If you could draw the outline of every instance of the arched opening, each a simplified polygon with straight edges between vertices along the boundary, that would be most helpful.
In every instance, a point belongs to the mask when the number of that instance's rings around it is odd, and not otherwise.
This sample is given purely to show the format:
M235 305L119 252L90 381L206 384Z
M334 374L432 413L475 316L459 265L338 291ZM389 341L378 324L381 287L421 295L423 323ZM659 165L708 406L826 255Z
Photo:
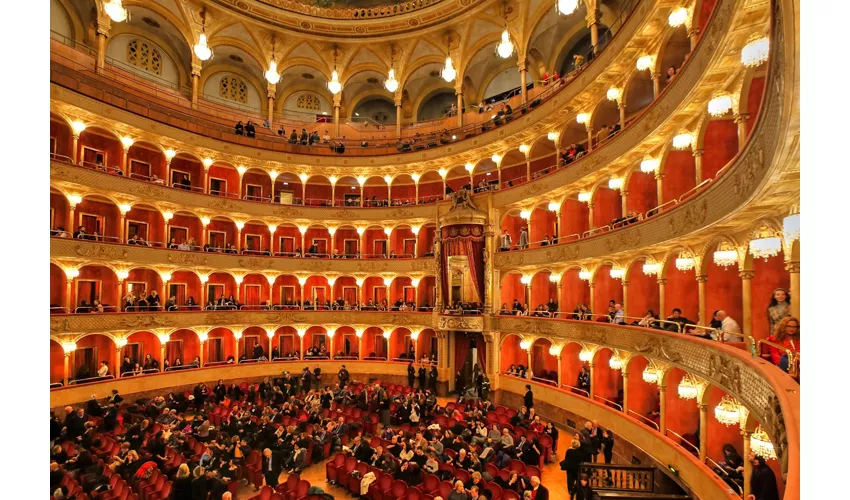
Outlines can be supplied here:
M71 162L73 146L72 137L73 135L70 127L64 119L57 115L51 113L50 118L50 125L51 159L59 161ZM51 15L51 20L54 18Z
M259 169L249 169L242 177L242 188L241 195L242 199L250 201L266 202L271 200L273 195L272 182L267 172Z
M51 262L50 265L50 310L51 314L67 313L72 312L65 309L66 301L66 286L67 278L64 271L57 265Z
M359 182L356 178L349 176L345 176L338 179L335 186L334 197L334 206L358 207L361 206L361 195Z
M236 350L235 352L236 341L232 331L228 328L222 327L218 327L208 331L208 338L205 344L205 366L212 364L226 364L231 358L236 359Z
M164 184L166 177L166 159L164 154L158 146L144 141L137 141L128 150L127 173L129 177L143 181L156 182L162 181Z
M623 291L621 281L610 276L611 264L603 264L596 272L594 276L594 281L593 296L594 300L593 321L608 321L600 315L604 314L613 314L614 310L613 306L610 302L622 304L623 296Z
M718 405L723 397L728 394L722 389L714 385L707 387L706 401L708 414L707 419L707 437L705 445L706 449L706 456L718 463L727 461L722 450L725 444L731 445L740 456L747 460L747 457L743 457L743 438L740 432L740 426L737 424L727 425L718 421L715 415L715 409Z
M619 370L615 370L610 367L610 361L613 351L608 348L601 348L594 354L594 366L591 384L593 389L594 399L605 404L616 408L613 404L622 405L623 385L623 379Z
M241 238L240 245L243 254L256 255L271 255L270 244L270 235L268 226L264 222L257 220L252 221L246 221L241 233Z
M599 228L605 226L613 225L616 221L622 217L622 199L619 190L614 189L610 189L606 186L599 186L595 191L592 201L593 205L593 222L594 228Z
M585 374L589 374L589 367L579 359L579 354L583 349L580 343L569 342L561 349L561 373L562 379L560 382L561 386L568 388L575 394L588 397L588 393L580 387L582 385L579 380L579 376L584 369Z
M542 317L549 317L549 311L558 312L558 284L551 281L549 277L553 274L547 270L537 272L533 277L530 284L531 288L529 308L533 309L529 311L529 315L534 315Z
M782 288L786 291L790 291L790 274L784 269L784 254L781 250L778 255L765 259L752 258L752 267L754 274L752 281L752 334L756 340L766 338L774 333L770 331L770 322L767 310L776 288ZM800 298L791 296L791 302Z
M76 228L71 220L71 226L68 226L69 218L69 209L70 205L66 196L51 186L50 193L51 227L51 229L64 230L71 234ZM51 236L57 236L61 233L51 233Z
M108 374L115 375L116 369L114 365L115 351L115 343L111 337L101 334L90 334L76 340L76 350L71 353L70 366L70 376L78 383L92 381L98 377L98 371L101 365L105 361L109 369Z
M121 243L122 241L119 237L121 218L118 207L112 200L96 195L86 195L76 207L74 215L73 229L69 229L76 234L82 230L92 239L112 243Z
M566 242L573 241L579 238L583 233L589 229L589 208L587 203L581 202L576 199L566 199L561 203L560 214L560 225L561 223L560 233L565 236L559 238L559 242Z
M635 71L625 86L625 98L627 119L631 119L653 102L654 98L653 82L652 81L650 71Z
M428 359L431 362L436 364L438 348L438 339L433 329L427 328L420 332L416 342L418 349L420 360Z
M530 171L532 180L551 172L557 168L558 162L557 154L558 152L555 143L545 138L540 138L533 143L529 152L530 164Z
M706 126L703 142L703 153L701 163L701 180L712 178L735 157L738 151L738 139L737 124L730 117L723 119L711 119Z
M684 194L696 186L695 167L695 161L691 149L681 151L673 150L669 152L661 167L661 171L664 175L662 182L662 195L664 203L672 200L680 198Z
M510 311L510 314L518 314L519 310L518 306L527 306L526 287L521 281L522 274L518 272L506 272L502 277L500 291L501 301L502 305L499 311Z
M186 211L179 211L174 213L173 217L168 223L168 234L163 237L169 242L173 240L176 245L185 242L192 248L196 250L201 248L204 237L205 228L201 220L196 214ZM151 230L149 225L148 230ZM144 227L139 228L144 230Z
M544 338L537 338L531 346L531 368L533 376L533 380L557 387L560 382L558 379L558 358L550 353L550 349L553 343L548 339Z
M64 349L59 343L50 338L50 384L64 383Z
M282 172L276 177L274 185L274 201L283 204L290 205L302 203L302 191L301 182L296 174L288 172Z
M320 175L313 175L306 180L304 191L305 198L303 204L306 206L331 206L333 200L332 195L333 188L331 182L327 177ZM339 192L340 184L338 181L336 191ZM301 195L295 187L296 196Z
M322 326L315 325L308 328L305 333L304 342L304 359L325 359L329 358L329 350L330 346L326 328Z
M660 411L660 393L658 384L654 382L650 383L646 382L643 377L643 373L649 363L648 359L639 355L634 355L628 362L628 414L643 424L648 425L647 419L653 421L654 414ZM669 410L678 406L668 407L668 413L674 413ZM669 395L670 389L667 390Z
M684 24L676 28L671 28L672 32L664 45L660 49L658 57L658 66L662 75L662 87L665 88L674 80L670 76L671 68L675 75L679 72L690 54L690 42L687 32L687 28Z
M122 349L121 356L122 360L121 376L128 376L123 363L129 363L135 371L135 364L139 364L144 373L154 373L162 369L161 344L159 337L152 332L148 331L137 331L127 337L127 343Z
M77 157L78 161L82 166L104 170L109 169L110 173L120 170L123 151L123 146L116 135L112 131L94 126L89 126L80 134L78 143L79 153Z
M240 180L238 172L234 166L226 162L216 161L210 167L207 174L208 182L207 190L210 195L237 199L241 198L240 193Z
M137 204L132 206L131 210L126 213L125 220L125 225L123 232L126 242L134 238L146 242L155 247L167 247L166 243L170 242L176 245L182 243L186 243L187 239L185 234L179 241L175 238L173 242L169 239L167 240L164 233L165 227L165 222L162 213L157 209L151 205Z
M470 180L470 176L463 165L458 165L449 170L446 176L446 194L450 194L452 192L456 192L465 187L467 188L471 187Z
M105 266L90 264L80 268L78 277L73 280L72 295L74 297L75 313L86 313L91 312L93 304L100 302L103 306L105 312L113 312L118 311L119 297L120 291L116 274L111 268ZM132 270L127 282L128 288L134 279ZM157 275L152 270L148 272Z
M408 360L415 361L415 346L411 338L411 333L409 329L404 327L398 327L392 330L388 348L388 358L392 360Z
M444 195L442 179L437 171L427 171L420 176L419 183L419 203L432 203L443 199Z
M302 248L302 236L298 227L293 224L288 224L284 223L277 226L273 235L273 255L278 256L294 257L300 255L295 251Z
M676 441L693 454L698 456L699 450L699 411L697 399L682 399L678 393L678 386L688 373L678 368L671 367L665 375L666 379L666 406L667 412L666 425L669 437Z
M200 344L198 336L194 331L187 329L179 329L171 333L165 348L165 359L172 370L181 366L192 364L197 358L197 362L200 363ZM166 367L166 371L170 370Z
M703 264L707 278L706 287L706 316L704 320L707 325L713 317L713 313L718 310L724 310L731 317L737 321L743 318L743 291L737 263L730 266L720 266L714 262L713 254L717 247L709 248L704 258Z
M179 270L171 273L171 278L168 282L168 289L166 292L167 300L173 299L175 304L172 310L189 311L197 311L201 310L203 306L201 281L197 274L193 271Z
M636 170L629 175L628 184L626 187L627 197L627 209L629 213L635 216L646 213L659 205L657 197L657 182L653 173L646 173Z
M252 360L260 359L264 357L268 358L269 352L269 346L270 342L266 332L262 327L256 326L251 326L242 331L240 358L240 362L245 359Z
M214 272L209 275L206 285L207 293L207 308L224 309L228 308L222 303L232 296L235 301L238 290L235 279L231 274L224 272Z
M264 309L270 305L270 287L267 279L264 275L256 273L244 275L242 282L239 286L241 289L240 297L241 309L246 310L259 310Z
M385 180L381 177L374 176L367 178L363 186L364 200L364 206L369 207L385 207L389 205L389 187Z
M500 349L500 372L505 374L513 369L514 371L521 366L528 369L528 356L526 351L522 349L520 345L522 338L515 334L508 334L502 338Z
M175 188L185 189L194 191L205 192L207 188L204 185L204 173L203 166L200 159L188 154L178 152L176 156L172 159L170 166L170 177L167 181L168 185Z
M544 245L554 244L557 237L557 213L547 209L547 203L536 207L532 210L529 222L530 232L530 239L532 243L532 247L538 247Z
M344 225L338 228L334 237L334 252L344 258L359 258L361 251L360 244L361 238L354 226Z
M359 340L353 327L349 326L340 326L336 331L334 341L334 359L357 359L359 356Z
M365 329L363 334L361 346L362 359L366 359L379 360L383 361L388 359L388 341L384 335L384 331L379 327L371 326Z
M579 276L581 270L577 268L572 268L563 272L561 278L561 294L559 307L563 311L577 311L580 305L589 306L591 299L589 281L582 280Z
M233 220L220 216L214 216L211 220L207 227L208 243L212 249L221 252L230 251L238 241L236 224Z
M278 275L272 285L271 293L272 297L271 299L275 309L300 309L301 305L301 287L295 275Z
M274 354L274 349L278 349L278 358L287 359L301 359L301 338L299 337L295 328L291 326L281 326L275 331L275 335L273 341L273 356Z
M696 324L700 320L706 320L703 318L699 318L698 309L698 285L693 270L682 271L677 268L675 264L676 257L668 258L666 269L664 271L666 280L665 293L665 306L667 310L663 312L672 314L673 309L677 308L681 310L681 316L690 320Z
M630 269L626 270L626 275L629 283L628 287L627 308L626 315L636 317L642 317L651 311L654 317L658 318L660 305L658 284L655 276L644 274L643 267L647 260L641 259L633 262Z

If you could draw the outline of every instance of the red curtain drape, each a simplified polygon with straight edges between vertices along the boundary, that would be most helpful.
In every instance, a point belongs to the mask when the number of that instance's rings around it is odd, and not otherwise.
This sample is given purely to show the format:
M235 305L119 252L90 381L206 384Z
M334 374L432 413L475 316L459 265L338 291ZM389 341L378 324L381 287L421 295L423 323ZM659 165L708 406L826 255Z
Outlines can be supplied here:
M448 257L458 255L466 255L469 263L469 270L478 298L478 302L483 305L484 299L484 261L483 257L484 243L483 226L470 224L449 226L442 228L442 251L441 274L443 299L447 304L449 300L450 284L448 278Z
M455 346L455 366L458 371L462 370L466 361L469 351L469 337L459 332L455 333L456 337Z
M468 356L471 351L471 341L475 339L476 347L476 361L482 371L486 373L486 344L483 335L479 333L456 333L455 348L455 365L457 370L463 370ZM467 386L474 381L466 379ZM471 376L471 371L469 374L464 373L465 378Z

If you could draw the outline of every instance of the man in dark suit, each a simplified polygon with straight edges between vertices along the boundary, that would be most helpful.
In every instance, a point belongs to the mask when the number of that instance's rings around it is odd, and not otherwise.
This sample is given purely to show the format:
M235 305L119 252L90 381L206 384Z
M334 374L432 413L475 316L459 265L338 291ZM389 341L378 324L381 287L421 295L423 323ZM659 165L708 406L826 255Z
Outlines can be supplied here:
M533 393L530 385L526 385L525 387L527 391L524 396L524 406L529 409L533 408L534 404L533 397Z
M339 384L341 388L344 388L347 383L349 379L349 373L346 368L343 364L340 370L339 369L338 376Z
M359 461L368 462L372 455L373 451L369 444L365 442L358 436L355 440L355 444L351 451L353 456Z
M532 493L532 500L549 500L549 494L548 489L540 484L540 479L536 476L531 477Z
M342 441L346 438L348 431L348 425L344 421L342 417L340 417L336 427L332 430L331 435L331 450L338 448L342 446Z
M278 485L278 481L281 471L280 457L274 453L267 447L263 452L262 465L262 472L265 478L266 485L274 488Z
M293 455L292 456L286 465L286 470L291 473L300 473L307 465L307 451L296 442L294 445Z

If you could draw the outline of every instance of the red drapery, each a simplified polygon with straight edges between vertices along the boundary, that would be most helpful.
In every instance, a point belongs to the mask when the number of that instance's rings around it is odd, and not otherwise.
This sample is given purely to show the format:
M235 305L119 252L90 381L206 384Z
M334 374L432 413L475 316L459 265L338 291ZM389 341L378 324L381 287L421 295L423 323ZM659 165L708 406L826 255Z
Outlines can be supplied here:
M477 362L481 371L486 373L486 344L482 334L478 333L471 333L457 332L455 342L455 365L459 371L464 368L468 356L471 351L471 341L475 340L477 352ZM469 379L472 372L464 373L467 386L475 381Z
M483 305L484 301L484 261L483 257L484 245L483 227L479 225L468 224L443 227L441 232L442 242L441 254L442 252L441 272L443 300L448 304L450 297L450 285L448 277L448 256L466 255L469 263L469 271L474 284L479 303Z

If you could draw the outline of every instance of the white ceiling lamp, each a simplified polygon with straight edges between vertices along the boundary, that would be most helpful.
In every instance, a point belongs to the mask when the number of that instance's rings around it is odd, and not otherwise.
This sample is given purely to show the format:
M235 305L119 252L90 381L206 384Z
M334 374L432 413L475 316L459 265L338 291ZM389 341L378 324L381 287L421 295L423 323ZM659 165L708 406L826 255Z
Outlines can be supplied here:
M687 251L680 253L676 260L675 264L677 269L681 271L689 271L694 269L695 265L695 258Z
M721 91L716 93L708 103L708 113L714 117L719 117L725 115L728 111L732 109L732 97L727 93Z
M693 136L690 132L686 131L680 131L673 139L672 144L674 149L679 150L683 150L689 148L691 145L693 140Z
M589 271L583 269L579 271L579 276L580 280L584 281L588 281L592 278L592 273Z
M442 70L441 75L443 79L447 82L451 82L455 79L456 75L456 71L453 65L452 60L450 55L448 55L445 62L445 66Z
M785 241L789 245L800 238L800 215L796 206L790 215L783 219L783 230Z
M530 150L530 146L527 144L521 144L519 147L519 151L523 154L527 156L529 154Z
M765 261L769 258L778 255L782 248L782 244L781 239L772 232L766 225L762 225L754 234L754 239L750 240L749 248L750 254L755 258L763 258Z
M609 189L616 190L620 190L623 188L624 182L623 178L618 177L614 177L614 178L609 179L608 185Z
M587 203L590 201L591 197L591 193L586 191L583 191L578 194L578 201L583 203Z
M121 0L108 0L104 5L104 10L110 19L115 22L122 22L128 19L128 13L127 9L123 7Z
M609 88L606 94L607 99L611 101L619 101L622 93L620 88L613 87Z
M624 278L625 271L623 268L613 267L610 270L609 275L610 273L611 278L620 280Z
M569 15L576 11L578 7L578 0L556 0L555 8L557 13L561 15Z
M715 419L719 422L727 426L739 424L740 422L740 405L736 400L727 394L723 396L721 400L714 410Z
M616 349L612 354L609 360L609 365L610 369L615 370L621 370L623 366L623 359L619 353Z
M717 249L713 254L713 260L715 264L725 268L734 265L738 262L738 252L726 241L720 243Z
M654 64L654 57L649 55L644 55L639 57L636 63L637 70L642 71L650 69Z
M582 112L577 115L576 118L577 123L582 124L586 124L589 122L590 116L588 113Z
M767 61L769 53L769 38L755 34L749 38L747 43L741 52L741 61L744 66L749 67L756 67Z
M675 28L681 26L686 23L689 16L687 8L680 7L675 9L669 14L668 19L668 23L671 27Z
M506 59L512 56L514 52L515 48L514 44L511 40L510 34L506 25L505 28L501 35L501 41L497 44L496 51L497 55L502 58Z
M272 42L272 55L269 67L269 69L265 72L265 76L268 82L273 85L278 83L280 79L280 75L277 69L277 65L275 59L275 44L276 40L273 35Z
M201 12L202 26L202 30L197 44L194 45L193 49L196 56L202 61L209 60L212 56L212 51L207 43L207 38L205 34L205 21L206 11L204 8Z
M657 384L659 380L659 371L657 367L651 362L645 367L642 373L642 378L646 383L653 384Z
M330 92L334 95L338 94L342 89L342 84L340 83L338 74L336 66L337 53L337 49L338 48L334 47L334 68L332 74L331 80L328 82L327 86Z
M390 92L393 93L398 89L399 83L395 76L395 73L393 68L395 52L395 48L394 44L391 48L391 64L388 73L388 77L384 84L385 89Z
M642 269L644 274L650 276L657 275L660 269L659 263L655 262L646 261L643 265Z
M591 361L593 357L594 351L591 350L586 347L583 347L579 354L579 358L581 362L586 363Z
M703 385L695 379L692 374L687 373L681 380L677 387L677 391L679 398L687 400L693 400L697 398L699 392Z
M658 168L660 163L658 159L648 156L647 156L641 161L640 168L641 172L646 173L651 173L655 172Z

